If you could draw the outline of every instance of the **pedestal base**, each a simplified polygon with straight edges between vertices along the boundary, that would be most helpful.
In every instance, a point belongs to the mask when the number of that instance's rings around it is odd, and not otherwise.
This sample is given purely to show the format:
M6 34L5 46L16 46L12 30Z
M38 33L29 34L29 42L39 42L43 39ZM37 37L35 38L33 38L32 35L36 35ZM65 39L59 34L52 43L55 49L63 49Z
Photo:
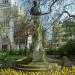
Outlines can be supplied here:
M33 53L33 62L45 62L45 52L41 50L36 51L36 49Z
M32 61L32 63L28 65L23 65L19 64L17 65L19 66L14 68L18 70L28 71L31 72L29 71L35 72L36 70L36 72L41 71L45 71L48 72L46 71L56 70L60 70L60 66L59 66L56 64L51 64L53 63L49 64L45 64L41 62L40 64L40 62L34 63Z

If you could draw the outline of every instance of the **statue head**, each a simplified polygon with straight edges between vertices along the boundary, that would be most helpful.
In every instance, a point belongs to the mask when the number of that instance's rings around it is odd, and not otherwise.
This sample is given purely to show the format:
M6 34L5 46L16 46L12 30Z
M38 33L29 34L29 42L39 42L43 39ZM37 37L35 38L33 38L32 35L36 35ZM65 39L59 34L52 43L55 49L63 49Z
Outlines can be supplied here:
M31 9L30 14L33 15L40 15L42 13L40 12L39 11L39 10L37 6L37 1L33 1L33 7Z
M37 2L35 1L33 1L34 8L35 7L37 6Z

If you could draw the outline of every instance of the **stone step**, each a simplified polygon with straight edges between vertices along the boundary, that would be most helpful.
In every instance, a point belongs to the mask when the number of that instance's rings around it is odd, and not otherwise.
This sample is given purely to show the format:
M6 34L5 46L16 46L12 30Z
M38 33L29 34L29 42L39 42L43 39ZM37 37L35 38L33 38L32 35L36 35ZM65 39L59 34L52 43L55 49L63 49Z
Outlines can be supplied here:
M23 67L21 68L28 68L33 69L31 68L35 69L33 68L39 69L40 67L47 68L47 66L43 65L44 66L36 65L37 66L33 65L35 66L31 65L25 65L17 64L19 65L15 65L15 67L19 68Z
M43 66L39 65L23 65L19 64L14 67L14 68L18 70L31 71L47 71L48 70L48 66L46 65L41 65ZM49 67L49 69L50 69L50 68Z
M34 71L38 72L36 71L48 71L48 69L44 68L19 68L15 67L15 69L20 70L27 71L31 72L30 71L34 72Z

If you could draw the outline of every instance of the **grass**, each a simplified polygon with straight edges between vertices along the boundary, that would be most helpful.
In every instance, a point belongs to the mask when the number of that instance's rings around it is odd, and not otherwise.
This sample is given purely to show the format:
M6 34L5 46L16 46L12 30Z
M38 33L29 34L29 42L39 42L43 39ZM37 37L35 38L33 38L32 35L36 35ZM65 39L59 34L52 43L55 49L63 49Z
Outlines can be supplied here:
M4 59L6 60L15 61L19 59L24 58L26 56L18 55L9 55Z
M0 60L1 58L2 67L12 67L16 64L18 64L17 60L21 60L21 61L25 58L27 57L20 55L8 55L4 57L1 57Z
M27 55L26 57L22 57L22 58L15 60L18 61L24 61L22 60L27 59Z

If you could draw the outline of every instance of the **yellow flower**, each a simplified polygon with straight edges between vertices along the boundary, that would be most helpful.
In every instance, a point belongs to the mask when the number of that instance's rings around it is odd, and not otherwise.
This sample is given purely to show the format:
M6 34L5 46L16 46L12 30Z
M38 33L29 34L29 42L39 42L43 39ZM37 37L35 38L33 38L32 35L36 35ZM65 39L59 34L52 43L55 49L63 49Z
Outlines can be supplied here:
M57 71L59 70L53 70L46 72L42 71L44 72L32 72L24 71L26 72L19 70L21 71L18 71L13 69L7 68L9 69L4 68L6 69L1 69L0 71L0 75L40 75L38 74L43 75L65 75L70 74L71 75L75 75L75 67L70 68L64 67L63 66L62 70Z

